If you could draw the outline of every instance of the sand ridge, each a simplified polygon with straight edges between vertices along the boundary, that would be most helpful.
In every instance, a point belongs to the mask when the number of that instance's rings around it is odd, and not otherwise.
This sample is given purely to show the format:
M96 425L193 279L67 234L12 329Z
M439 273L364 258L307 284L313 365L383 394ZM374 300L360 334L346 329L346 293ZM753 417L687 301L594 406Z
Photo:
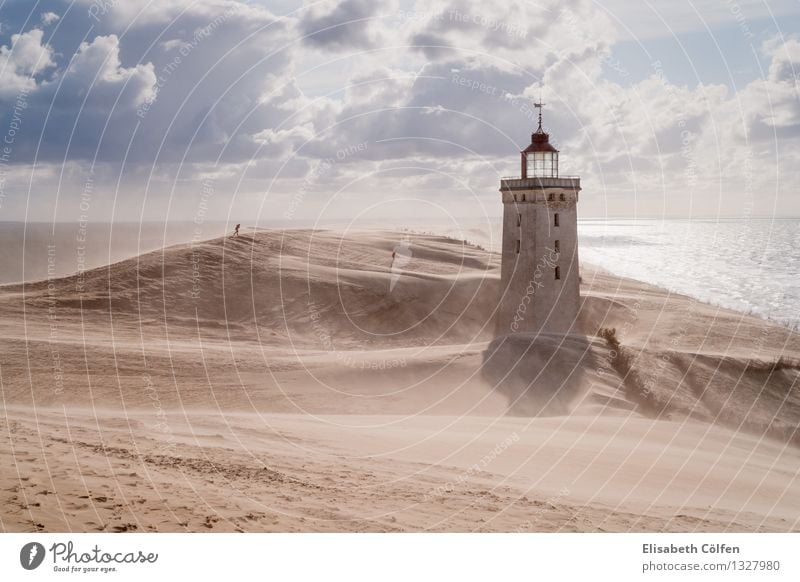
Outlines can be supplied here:
M194 531L459 531L796 530L798 521L798 371L799 337L783 327L583 266L581 314L570 335L493 337L492 315L499 290L498 257L479 247L443 237L384 231L245 230L241 236L173 246L73 276L0 287L0 382L5 410L1 423L3 530ZM391 252L404 237L410 239L411 259L393 270ZM597 334L614 327L620 350Z

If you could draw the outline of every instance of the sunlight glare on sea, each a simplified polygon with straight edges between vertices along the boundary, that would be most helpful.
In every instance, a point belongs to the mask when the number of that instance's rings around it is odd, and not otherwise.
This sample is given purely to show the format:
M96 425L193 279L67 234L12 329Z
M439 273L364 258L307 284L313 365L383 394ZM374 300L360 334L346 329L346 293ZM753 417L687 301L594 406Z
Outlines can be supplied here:
M621 219L579 220L580 256L582 262L593 264L616 274L659 286L713 304L769 318L794 328L800 325L800 219L699 220Z

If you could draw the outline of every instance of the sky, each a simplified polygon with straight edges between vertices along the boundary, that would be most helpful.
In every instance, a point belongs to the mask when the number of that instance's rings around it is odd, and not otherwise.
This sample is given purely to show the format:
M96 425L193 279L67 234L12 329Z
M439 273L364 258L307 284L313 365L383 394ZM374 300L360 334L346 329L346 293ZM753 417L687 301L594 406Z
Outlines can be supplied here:
M580 217L751 218L800 216L800 103L797 96L800 61L800 8L796 1L671 1L363 0L300 2L289 0L84 0L0 1L0 221L57 221L224 220L257 224L339 221L438 222L493 219L502 213L498 179L519 173L519 155L536 127L535 99L544 101L544 126L560 153L560 173L581 176Z

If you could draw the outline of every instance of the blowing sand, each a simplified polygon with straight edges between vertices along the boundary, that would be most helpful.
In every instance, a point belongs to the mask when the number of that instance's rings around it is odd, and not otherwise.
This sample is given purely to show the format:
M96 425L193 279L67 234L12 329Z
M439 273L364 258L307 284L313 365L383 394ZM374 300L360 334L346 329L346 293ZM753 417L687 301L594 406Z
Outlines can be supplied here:
M239 237L171 247L74 276L0 288L0 385L4 407L0 425L0 529L12 531L795 531L800 523L799 371L800 336L777 325L583 266L581 315L570 335L493 337L493 314L499 290L499 257L482 249L442 237L411 235L411 260L392 270L391 253L402 236L394 232L258 231Z

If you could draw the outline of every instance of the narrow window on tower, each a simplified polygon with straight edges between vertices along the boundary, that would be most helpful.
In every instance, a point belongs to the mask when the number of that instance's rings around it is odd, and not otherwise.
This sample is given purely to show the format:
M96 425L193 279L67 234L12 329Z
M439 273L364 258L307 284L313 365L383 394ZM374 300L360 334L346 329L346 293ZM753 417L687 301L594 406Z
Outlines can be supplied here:
M549 202L554 200L554 195L553 193L549 193L547 198Z
M518 213L517 218L517 226L521 226L521 220L522 216L521 213Z
M560 242L559 240L555 240L554 243L554 250L556 253L560 253Z
M556 266L554 270L554 276L555 280L560 280L560 267L558 266Z
M559 215L560 214L556 213L554 215L554 226L557 227L559 226Z
M518 239L517 241L516 239L516 253L519 254L520 252L520 242L522 242Z
M565 201L565 194L561 193L560 195L560 199L561 201Z

